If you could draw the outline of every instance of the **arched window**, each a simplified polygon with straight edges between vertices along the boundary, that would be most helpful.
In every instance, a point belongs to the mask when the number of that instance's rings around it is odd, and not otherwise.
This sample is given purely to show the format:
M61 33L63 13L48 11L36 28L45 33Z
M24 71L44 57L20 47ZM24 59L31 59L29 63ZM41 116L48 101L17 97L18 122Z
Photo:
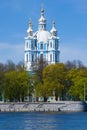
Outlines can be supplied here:
M55 57L55 62L57 62L57 61L58 56L56 52Z
M50 42L50 48L52 48L52 42Z
M34 62L34 54L32 54L32 62Z
M55 43L53 43L53 47L55 50Z
M29 41L29 50L31 47L31 43Z
M33 50L34 46L33 41L31 41L31 47Z
M50 62L52 62L52 54L50 54Z
M28 48L28 42L26 42L26 48Z
M53 53L53 61L55 61L55 53Z
M41 54L40 57L40 59L44 60L43 59L43 54Z
M29 59L27 60L31 61L31 53L29 51Z
M26 54L26 62L28 62L28 54Z
M56 40L55 44L55 48L58 49L58 42Z
M41 45L40 49L43 49L43 44L41 42Z

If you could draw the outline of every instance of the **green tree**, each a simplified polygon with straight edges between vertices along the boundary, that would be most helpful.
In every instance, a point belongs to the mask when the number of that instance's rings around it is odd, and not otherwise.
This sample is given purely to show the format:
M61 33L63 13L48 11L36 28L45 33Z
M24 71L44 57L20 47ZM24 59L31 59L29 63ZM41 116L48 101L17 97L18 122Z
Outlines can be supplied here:
M38 94L44 97L52 96L55 92L56 97L60 96L60 97L64 96L62 94L62 92L64 88L64 83L66 74L66 70L64 64L60 63L56 64L52 64L47 66L43 69L43 83L39 83L36 87L36 90Z
M7 72L5 75L5 85L4 83L5 89L4 93L5 99L9 99L11 101L21 101L22 100L23 101L25 96L29 95L28 94L29 79L29 77L28 73L23 71L24 72L13 71L9 71L11 72Z
M24 63L25 62L21 61L16 65L16 71L25 71L24 67Z
M8 60L6 64L5 65L5 71L7 72L16 70L16 66L14 62L12 60Z
M42 87L43 83L43 70L47 65L47 61L46 61L42 58L41 58L37 60L35 64L32 64L32 69L34 74L32 76L32 81L34 85L32 85L36 87L33 87L33 89L35 93L36 97L39 97L43 95L42 92L41 90L40 92L40 87ZM43 90L43 92L44 92L44 91Z
M37 85L38 81L39 82L43 83L43 73L42 75L43 70L47 65L47 61L46 61L42 58L38 59L37 60L34 65L33 63L32 65L32 69L34 73L34 79Z
M80 60L75 60L73 61L67 61L65 64L67 70L71 70L73 68L80 68L78 69L86 68L82 63Z
M83 100L84 96L84 83L87 84L87 69L83 68L85 69L80 69L76 68L78 69L71 69L68 74L68 76L71 82L71 87L69 88L69 92L70 96L72 96L74 100ZM87 86L86 88L86 97L87 95Z
M3 96L4 86L3 87L4 79L5 68L4 64L0 63L0 101L3 100Z

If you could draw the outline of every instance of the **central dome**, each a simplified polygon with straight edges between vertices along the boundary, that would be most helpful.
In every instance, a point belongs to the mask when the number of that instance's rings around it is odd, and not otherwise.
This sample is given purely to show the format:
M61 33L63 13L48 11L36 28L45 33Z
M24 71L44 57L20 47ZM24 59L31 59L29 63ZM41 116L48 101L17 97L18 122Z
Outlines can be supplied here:
M50 38L51 35L48 31L44 30L39 30L37 33L37 39L38 43L43 42L43 43L47 43L49 38Z

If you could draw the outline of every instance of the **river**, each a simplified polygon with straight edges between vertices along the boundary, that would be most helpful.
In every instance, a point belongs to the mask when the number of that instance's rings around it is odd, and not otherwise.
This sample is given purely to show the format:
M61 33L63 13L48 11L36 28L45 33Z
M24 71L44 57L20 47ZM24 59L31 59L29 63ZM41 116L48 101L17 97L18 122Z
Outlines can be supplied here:
M87 130L87 112L68 113L64 113L58 112L59 113L41 112L6 112L8 113L4 112L1 112L0 115L0 130Z

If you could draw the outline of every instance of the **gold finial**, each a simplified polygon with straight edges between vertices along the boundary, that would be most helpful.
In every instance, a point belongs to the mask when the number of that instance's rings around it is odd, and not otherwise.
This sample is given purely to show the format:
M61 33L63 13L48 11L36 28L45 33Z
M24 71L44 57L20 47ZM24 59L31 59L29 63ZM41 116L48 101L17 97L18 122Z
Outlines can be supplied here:
M29 22L29 26L32 27L32 21L30 17Z
M41 4L41 13L44 14L44 4Z
M52 24L55 25L55 21L53 19Z
M41 6L41 10L44 10L44 4L42 2Z
M30 17L29 19L29 23L33 22L32 21Z

